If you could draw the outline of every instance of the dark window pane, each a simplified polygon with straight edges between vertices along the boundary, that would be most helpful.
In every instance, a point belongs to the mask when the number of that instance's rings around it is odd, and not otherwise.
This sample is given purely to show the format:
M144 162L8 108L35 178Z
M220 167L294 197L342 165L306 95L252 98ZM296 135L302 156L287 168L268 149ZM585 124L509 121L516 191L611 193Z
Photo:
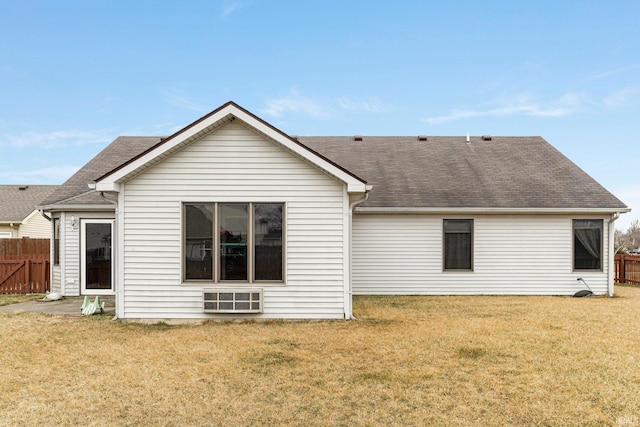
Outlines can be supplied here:
M250 303L248 302L242 302L236 301L235 305L235 309L238 310L249 310L250 308Z
M248 204L219 204L219 215L220 255L220 280L248 280L247 271L248 260L247 251L248 217Z
M53 218L53 225L54 243L53 247L54 249L54 265L60 265L60 218Z
M250 293L246 292L247 293L243 292L244 293L236 293L236 301L249 301L250 299Z
M219 296L219 300L222 301L233 301L233 293L231 292L228 292L224 293L220 293Z
M444 270L472 270L472 220L444 220Z
M254 274L255 280L273 280L277 281L282 280L282 253L283 249L282 244L282 218L283 204L254 204L254 266L255 270Z
M111 224L107 223L86 223L85 245L86 249L85 255L86 261L85 267L86 269L86 290L111 289L111 237Z
M587 269L593 269L597 270L601 269L602 235L602 228L603 224L602 220L573 220L574 246L574 269L578 270Z
M195 280L213 280L212 240L213 236L213 204L187 204L185 207L185 235L186 239L185 244L185 278Z

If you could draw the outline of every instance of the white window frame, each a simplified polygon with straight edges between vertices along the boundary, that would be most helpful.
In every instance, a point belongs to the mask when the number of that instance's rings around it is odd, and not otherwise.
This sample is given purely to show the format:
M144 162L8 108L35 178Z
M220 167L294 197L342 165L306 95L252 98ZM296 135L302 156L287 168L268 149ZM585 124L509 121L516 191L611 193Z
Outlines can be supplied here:
M262 285L286 285L286 216L287 206L285 202L279 201L256 201L252 202L226 201L183 201L181 208L181 284L186 285L210 284L235 286L256 284ZM248 205L247 254L247 280L220 280L220 266L219 205ZM255 280L255 254L254 205L282 205L282 235L281 239L282 275L282 280ZM212 262L212 279L186 279L186 205L213 205L213 211Z
M474 272L475 238L475 222L473 218L444 218L442 221L442 268L443 272ZM469 231L470 239L470 268L446 268L446 237L447 233L446 228L446 223L449 221L466 222L470 223L470 233Z
M80 254L81 262L80 266L81 276L81 295L113 295L115 291L115 246L115 219L94 219L88 218L80 221L80 241L81 245L80 249L81 253ZM111 285L110 289L86 289L86 228L87 224L94 224L96 223L106 223L111 225L111 266Z

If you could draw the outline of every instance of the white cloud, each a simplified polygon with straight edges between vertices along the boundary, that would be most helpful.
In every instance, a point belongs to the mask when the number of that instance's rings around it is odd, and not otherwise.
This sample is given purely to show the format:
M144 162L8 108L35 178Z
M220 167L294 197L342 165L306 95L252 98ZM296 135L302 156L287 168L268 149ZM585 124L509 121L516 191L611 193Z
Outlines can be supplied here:
M248 5L238 0L225 0L224 2L223 0L222 10L223 8L221 15L220 13L220 17L225 18L229 16L237 10L247 6Z
M168 103L179 108L202 113L208 110L207 106L204 105L187 97L183 91L175 87L169 87L167 88L162 88L160 91L163 96Z
M331 115L330 109L323 107L315 101L303 95L296 89L292 88L288 94L282 97L276 99L268 100L265 108L261 111L267 115L278 118L282 117L285 113L301 113L316 118L325 118Z
M636 69L640 68L640 64L633 64L629 65L613 68L606 69L594 72L589 75L586 79L587 81L592 80L596 80L610 77L618 74L630 72L635 72Z
M6 183L10 182L17 183L41 184L62 183L75 173L79 168L79 166L65 165L45 168L39 168L31 170L25 170L13 171L9 173L5 172L0 172L0 182Z
M432 125L469 118L493 116L494 117L500 117L517 115L522 116L545 117L559 117L566 116L573 113L586 103L586 97L581 93L569 93L562 96L556 100L544 102L532 95L527 93L523 93L518 95L512 99L502 99L495 101L493 106L482 109L453 109L450 114L424 119L423 121Z
M342 97L338 99L338 103L341 108L349 111L371 113L387 112L391 110L391 107L383 103L378 99L374 97L363 100L359 99L355 99L346 97Z
M634 100L637 100L640 96L640 86L630 86L615 92L606 97L603 101L606 106L612 108L625 106Z
M8 142L8 145L15 147L34 147L49 148L71 146L94 145L103 144L112 140L115 132L108 130L97 130L93 131L73 130L66 130L62 131L41 132L29 131L16 135L4 135L2 139Z

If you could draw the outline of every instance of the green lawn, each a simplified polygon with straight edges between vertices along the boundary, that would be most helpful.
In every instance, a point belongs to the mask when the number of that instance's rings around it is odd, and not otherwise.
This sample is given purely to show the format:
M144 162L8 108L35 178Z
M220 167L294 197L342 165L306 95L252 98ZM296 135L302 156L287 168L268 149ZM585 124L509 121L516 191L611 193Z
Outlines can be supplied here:
M160 426L211 425L389 426L393 425L508 426L640 425L640 288L618 286L616 298L524 297L355 297L356 321L287 321L207 323L201 326L181 326L122 324L104 317L68 318L27 313L17 314L0 313L0 425L156 425Z

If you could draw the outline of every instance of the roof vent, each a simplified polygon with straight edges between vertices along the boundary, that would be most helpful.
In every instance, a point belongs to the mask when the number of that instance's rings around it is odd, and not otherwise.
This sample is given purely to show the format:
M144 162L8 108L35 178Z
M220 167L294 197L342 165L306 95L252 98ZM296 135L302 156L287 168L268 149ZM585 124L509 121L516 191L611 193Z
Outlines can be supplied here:
M361 141L363 140L363 136L361 135L355 135L353 138L354 141Z
M470 134L471 133L467 132L466 141L467 144L470 144Z
M418 135L418 140L421 141L427 141L427 136L425 135Z
M300 140L298 139L298 135L290 135L290 138L296 141Z
M19 186L19 188L18 189L22 191L23 191L29 188L29 186Z
M482 138L483 141L490 141L492 140L492 136L488 135L483 135Z

